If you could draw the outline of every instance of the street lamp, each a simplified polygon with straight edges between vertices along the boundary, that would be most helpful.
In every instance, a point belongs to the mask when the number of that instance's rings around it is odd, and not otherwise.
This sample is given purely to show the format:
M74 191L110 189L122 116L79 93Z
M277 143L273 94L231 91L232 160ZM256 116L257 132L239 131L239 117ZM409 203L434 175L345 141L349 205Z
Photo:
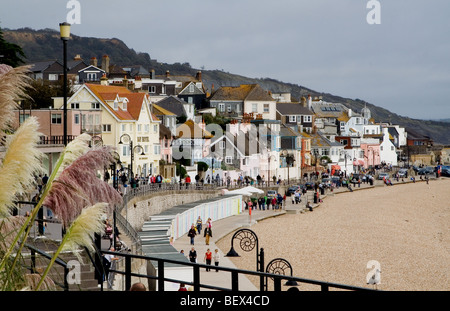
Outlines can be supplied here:
M271 180L270 173L270 162L272 158L273 157L276 162L276 157L273 155L268 155L268 178L267 176L268 180L268 186L270 186L270 178Z
M143 147L141 145L137 145L133 147L133 143L131 138L130 135L126 134L123 134L120 138L119 144L125 144L127 141L128 140L129 142L131 157L129 177L130 183L133 177L133 169L134 153L136 148L140 148L142 151L140 155L145 155ZM122 138L124 138L124 142L122 142Z
M286 275L286 272L289 268L290 272L290 275L292 278L293 274L293 270L291 264L286 260L282 258L275 258L267 265L266 270L267 273L283 275ZM295 280L289 279L285 284L285 286L298 286L298 284ZM268 284L267 280L268 278L266 276L266 282L265 287L266 291L268 288ZM275 287L279 286L277 284L282 285L279 283L275 283ZM276 288L276 290L280 290L282 288Z
M63 49L64 59L63 64L64 62L63 69L64 81L63 86L64 100L63 115L63 119L64 123L63 128L64 129L63 138L64 146L67 146L68 141L67 140L67 41L69 40L70 36L70 24L66 22L59 24L60 28L60 37L63 42Z
M225 256L228 257L239 257L239 254L234 250L233 243L235 239L240 241L239 245L243 251L250 252L256 247L257 252L256 253L256 269L260 272L264 272L264 251L262 247L258 253L259 244L257 235L253 231L249 229L244 228L239 230L235 232L231 240L231 247L229 251ZM264 287L264 280L262 277L260 280L260 288L263 289Z
M293 155L289 154L287 150L285 149L282 150L282 155L285 159L287 167L288 177L288 186L289 184L289 170L291 166L295 160L294 161Z

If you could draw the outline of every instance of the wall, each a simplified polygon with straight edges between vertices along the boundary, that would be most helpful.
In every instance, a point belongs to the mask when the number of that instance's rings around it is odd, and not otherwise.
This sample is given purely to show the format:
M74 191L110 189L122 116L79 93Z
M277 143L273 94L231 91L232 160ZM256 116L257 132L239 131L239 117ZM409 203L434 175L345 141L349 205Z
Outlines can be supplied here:
M212 198L219 196L220 192L214 191L197 191L194 192L190 191L170 191L156 192L146 196L135 198L129 201L127 207L121 211L121 215L127 219L127 220L135 230L140 231L145 221L147 221L150 216L160 213L175 206L201 200Z

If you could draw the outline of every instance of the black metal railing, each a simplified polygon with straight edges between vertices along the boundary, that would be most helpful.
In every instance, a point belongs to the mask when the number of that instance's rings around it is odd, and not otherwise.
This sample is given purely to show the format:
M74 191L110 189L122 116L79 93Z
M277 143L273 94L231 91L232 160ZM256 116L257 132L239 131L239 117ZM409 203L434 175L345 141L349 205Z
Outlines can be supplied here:
M124 270L113 269L109 272L123 275L125 279L125 290L129 290L132 284L132 277L144 278L156 281L158 291L165 291L165 282L169 282L189 285L193 287L194 291L200 291L202 288L205 289L221 291L239 291L239 280L241 275L250 275L255 276L263 280L260 284L265 284L269 278L273 280L274 286L274 291L281 291L282 287L283 281L294 281L298 283L309 284L318 286L321 291L328 291L332 289L355 291L374 291L373 289L349 285L327 282L285 275L253 271L226 267L206 265L207 264L192 263L188 261L182 261L157 257L146 256L124 253L106 251L102 251L103 254L111 254L115 257L122 257L125 261ZM207 269L205 268L215 269L231 273L231 283L229 287L221 287L202 283L200 269ZM192 268L192 282L187 282L184 280L169 278L165 277L165 268L166 264L183 266ZM132 259L157 262L156 270L158 275L152 275L136 273L132 273ZM265 291L267 287L261 285L258 291Z

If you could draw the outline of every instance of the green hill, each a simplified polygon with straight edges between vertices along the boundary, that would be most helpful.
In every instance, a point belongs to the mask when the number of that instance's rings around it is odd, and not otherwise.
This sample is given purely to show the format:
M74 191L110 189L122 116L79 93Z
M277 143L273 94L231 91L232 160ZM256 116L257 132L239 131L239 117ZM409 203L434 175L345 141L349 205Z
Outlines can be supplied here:
M362 100L345 98L324 92L309 89L300 85L278 81L270 78L251 78L218 70L202 70L202 78L207 88L211 91L212 85L216 89L222 86L231 86L243 84L258 83L264 88L273 92L290 92L293 98L298 100L302 95L322 96L325 101L342 103L354 111L360 112L365 105L371 110L373 118L378 122L388 122L412 129L419 133L432 137L435 143L450 145L450 123L445 120L423 120L413 119L393 113L388 110L366 102ZM125 45L123 41L117 38L105 39L72 35L69 58L73 57L78 54L88 63L90 58L95 56L99 61L104 54L110 55L111 64L124 65L141 65L149 70L154 69L157 74L163 74L168 70L173 74L181 75L185 74L194 75L199 70L191 67L188 63L179 63L169 64L152 60L149 54L134 51ZM51 59L62 59L62 45L59 36L59 32L51 29L35 30L28 28L14 30L4 29L4 39L22 47L29 63Z

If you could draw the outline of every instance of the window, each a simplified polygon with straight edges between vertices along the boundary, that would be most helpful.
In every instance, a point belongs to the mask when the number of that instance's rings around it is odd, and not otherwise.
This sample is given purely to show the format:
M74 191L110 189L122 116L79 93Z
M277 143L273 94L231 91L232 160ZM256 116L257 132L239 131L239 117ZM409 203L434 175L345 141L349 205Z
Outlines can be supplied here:
M100 109L100 103L96 102L98 103L91 103L91 109Z
M62 121L61 114L51 114L51 123L54 124L62 124Z
M74 114L74 124L79 124L80 122L80 115L78 114Z
M253 105L252 103L252 112L258 112L258 104L254 103Z
M20 124L24 122L24 121L30 117L30 114L24 114L20 113L19 118L19 122Z
M189 92L192 93L194 92L194 85L191 84L189 87Z
M391 151L395 150L394 149L394 146L391 146Z
M154 125L154 132L157 133L158 131L158 125Z
M149 86L149 93L156 93L156 87L154 86Z
M218 108L219 112L224 112L225 110L225 104L223 103L219 103Z
M79 103L71 103L71 109L79 109L80 107Z
M303 117L303 121L306 122L312 122L312 116L310 115L306 115L304 116Z
M142 130L142 125L140 124L138 124L137 128L138 126L138 132L141 132Z
M270 105L268 104L264 104L264 113L269 113L270 107Z
M144 126L144 130L145 132L149 132L149 124L145 124Z
M123 102L123 106L122 104L123 110L127 110L127 106L128 100L125 99Z
M154 153L155 155L159 155L160 153L160 147L161 149L160 145L154 145Z
M227 107L227 112L230 113L231 113L232 110L231 105L232 104L228 104Z
M124 156L128 156L130 155L129 150L129 145L125 144L123 145L122 146L122 155Z
M125 132L126 130L126 124L122 124L122 132Z
M58 74L49 74L49 80L52 81L57 81L58 79Z
M116 101L114 101L114 110L118 110L118 102Z
M225 163L228 164L232 164L233 160L233 157L231 156L226 156L225 159Z
M97 81L97 73L87 73L87 80L90 81Z
M296 116L294 115L290 115L289 118L289 122L296 122Z
M221 150L225 149L225 141L220 141L219 145L220 149L223 149Z
M189 104L193 104L193 97L188 97L188 102Z
M111 132L111 124L103 124L102 127L102 131L105 132Z

